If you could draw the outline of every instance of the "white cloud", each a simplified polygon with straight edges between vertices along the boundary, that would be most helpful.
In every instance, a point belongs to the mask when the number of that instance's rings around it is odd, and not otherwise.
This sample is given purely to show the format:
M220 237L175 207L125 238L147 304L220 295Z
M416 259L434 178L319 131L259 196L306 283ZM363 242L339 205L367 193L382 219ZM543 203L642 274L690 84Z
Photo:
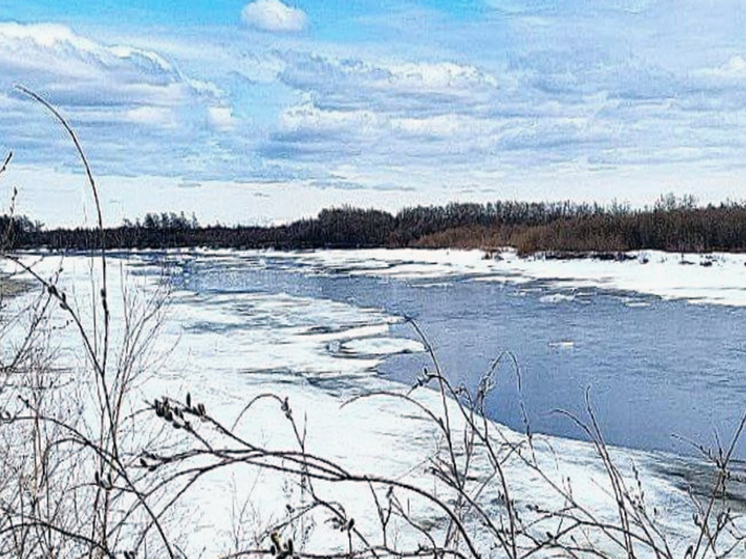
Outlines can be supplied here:
M405 88L418 88L430 91L443 91L452 92L472 88L476 86L494 88L498 86L497 80L492 76L471 65L460 65L448 62L440 63L411 63L395 65L390 68L391 77L390 81L400 87Z
M125 115L127 119L134 123L146 125L154 125L167 128L174 128L177 124L176 116L171 109L160 107L139 107L126 111Z
M23 25L18 23L11 22L7 23L0 23L0 32L4 39L13 40L25 40L30 41L44 47L53 47L61 43L67 43L81 50L91 50L95 49L95 44L87 39L77 36L67 27L62 25L54 24Z
M327 164L333 165L351 157L370 166L395 164L402 167L436 161L445 165L447 159L454 163L462 163L494 152L499 144L510 136L505 129L523 124L501 118L499 113L501 98L505 93L500 84L509 83L475 66L444 61L374 62L355 59L336 59L289 52L284 58L285 67L279 76L283 83L303 93L304 101L281 114L277 129L263 147L263 155L271 159L282 160L297 158L309 165L316 163L322 168Z
M698 163L705 156L717 165L730 160L746 139L723 115L725 109L746 113L739 77L746 76L746 61L735 55L713 72L676 72L635 58L619 60L600 55L555 49L518 57L501 68L428 59L390 62L378 59L342 58L294 52L283 53L280 81L300 94L304 100L280 114L277 127L262 147L261 155L274 161L291 161L319 173L348 161L369 172L384 167L400 169L408 176L431 167L444 177L470 168L470 174L486 168L539 172L565 165L608 165L620 168L637 164L662 164L669 161Z
M231 107L213 106L208 108L207 115L208 113L208 120L211 126L220 131L228 131L233 129L235 125L235 119Z
M224 93L212 83L183 74L174 63L159 53L127 45L107 45L79 35L65 26L42 24L27 25L0 22L0 139L5 149L15 149L24 161L76 165L63 134L47 133L56 126L46 113L12 90L15 83L22 84L40 94L61 110L77 131L97 169L107 172L132 172L133 162L137 165L137 172L192 175L206 172L209 165L193 158L200 155L215 161L225 157L225 145L218 146L213 140L216 134L235 129L238 123Z
M279 0L257 0L244 7L241 14L242 20L246 25L265 31L278 32L295 32L303 30L307 24L307 16L302 10L288 6L283 3Z
M451 141L467 142L471 140L478 140L486 138L495 134L498 128L497 124L487 119L481 119L465 115L445 114L426 118L401 118L393 119L391 123L393 129L420 139Z
M373 63L357 59L346 59L338 60L301 53L288 53L283 56L285 67L279 77L285 84L298 90L312 92L327 104L342 109L357 106L380 106L386 110L399 110L411 116L411 112L452 112L454 105L466 111L476 103L484 103L496 94L499 89L498 79L475 66L445 62Z
M213 86L185 77L171 64L156 53L127 46L107 46L77 35L68 28L57 25L28 25L0 23L0 85L7 89L14 83L22 83L49 95L52 101L62 106L99 106L134 108L145 106L172 106L219 96L220 92Z
M280 131L292 133L300 131L329 132L338 132L353 131L357 134L365 135L380 126L379 117L371 111L364 110L354 111L327 111L321 110L309 102L289 108L279 116Z
M715 68L706 68L693 73L696 77L707 78L720 78L725 80L734 79L734 80L746 78L746 60L740 55L734 55L728 59L725 63Z

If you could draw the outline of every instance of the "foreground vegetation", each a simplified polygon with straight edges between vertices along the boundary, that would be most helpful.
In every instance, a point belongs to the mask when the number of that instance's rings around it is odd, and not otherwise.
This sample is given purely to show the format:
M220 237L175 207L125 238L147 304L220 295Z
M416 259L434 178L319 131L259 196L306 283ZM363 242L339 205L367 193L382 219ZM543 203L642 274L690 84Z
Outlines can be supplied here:
M394 215L383 211L346 207L324 210L315 218L272 227L200 225L194 215L190 218L172 213L147 214L142 221L124 222L121 226L105 229L106 245L111 248L161 248L203 246L226 248L274 248L278 249L402 247L455 248L480 248L488 250L503 246L514 246L523 254L541 251L576 252L654 249L685 252L746 251L746 204L732 202L698 208L691 197L678 198L670 195L660 199L653 208L636 209L616 204L605 206L566 202L538 203L506 201L484 204L452 204L442 207L435 206L406 208ZM96 249L99 237L97 232L84 228L47 230L26 218L3 216L0 220L0 227L12 248Z

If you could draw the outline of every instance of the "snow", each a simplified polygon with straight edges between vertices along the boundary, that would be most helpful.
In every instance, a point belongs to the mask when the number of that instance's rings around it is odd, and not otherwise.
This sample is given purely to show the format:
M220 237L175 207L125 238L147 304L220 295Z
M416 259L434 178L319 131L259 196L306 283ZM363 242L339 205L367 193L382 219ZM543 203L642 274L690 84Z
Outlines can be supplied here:
M456 278L467 278L473 281L521 284L539 281L559 290L596 288L659 296L665 299L681 299L695 303L746 306L746 255L729 253L695 254L668 253L660 251L643 251L626 253L632 258L621 261L584 258L563 260L547 258L540 255L525 258L519 257L514 249L506 248L500 252L501 259L484 258L484 251L475 250L385 249L300 251L293 252L184 249L169 252L175 258L190 259L208 256L211 260L225 262L226 270L250 264L265 268L270 260L275 268L310 274L342 274L380 277L419 282L427 286L438 286Z
M426 422L413 406L391 397L362 398L343 406L351 398L378 390L404 394L409 388L379 377L375 370L389 354L424 351L419 342L392 337L390 326L403 320L380 309L362 308L325 299L266 293L198 293L185 290L171 292L167 317L156 341L157 365L134 389L131 397L134 408L163 395L181 399L188 392L221 421L230 426L250 399L265 392L287 397L296 418L307 426L309 452L336 461L353 471L406 479L423 489L444 491L424 469L439 445L437 425ZM262 266L273 259L287 260L289 272L329 274L341 273L441 282L464 277L471 280L524 283L539 279L568 292L544 297L546 304L560 304L573 298L572 290L590 286L717 304L746 305L746 272L743 255L715 255L713 267L679 265L680 255L647 252L648 263L521 259L512 251L503 251L503 260L483 260L481 251L376 250L281 253L269 251L213 251L203 250L169 252L171 265L195 259L219 260L225 267ZM212 556L231 551L231 537L239 530L247 539L286 515L285 505L301 498L293 481L268 471L231 467L200 480L184 498L169 528L179 534L181 545L193 555ZM614 523L617 514L605 472L591 444L535 434L533 441L538 463L555 484L571 480L574 495L600 518ZM677 457L614 448L613 453L626 479L633 480L632 464L641 472L648 505L658 508L660 524L670 532L675 549L692 533L690 496L675 477L661 474ZM26 256L43 277L51 277L62 264L61 284L90 326L91 276L96 277L98 264L81 255L66 258ZM110 293L119 294L125 287L142 300L158 291L164 278L161 265L152 263L153 253L141 252L110 260ZM243 436L271 448L294 448L294 440L287 422L275 401L262 401L242 419L237 430ZM517 506L530 518L529 504L560 508L564 503L546 481L515 456L504 464ZM318 484L320 493L343 502L364 533L375 534L377 523L368 487ZM77 335L58 308L51 324L60 358L83 364ZM344 547L346 540L320 520L307 543L310 550ZM442 409L437 392L420 388L413 393L416 400L433 411ZM413 516L438 523L441 517L430 507L412 497ZM525 436L493 423L491 429L498 441L520 442ZM113 326L121 324L124 306L122 297L111 297ZM399 544L416 546L419 540L402 525ZM236 506L248 502L246 522L237 528ZM558 340L552 347L572 351L572 340ZM483 459L473 465L479 473L488 471ZM459 418L454 401L448 402L451 417ZM121 342L121 332L113 332L114 348ZM702 467L694 460L685 463L685 468ZM187 514L187 527L177 520Z
M670 299L683 299L691 302L740 306L746 305L746 254L715 253L706 255L669 253L658 251L628 252L632 258L625 261L584 259L554 260L538 256L526 258L519 257L514 250L505 248L500 254L502 259L485 259L482 250L459 250L377 249L353 251L324 251L284 254L285 258L295 259L298 265L320 272L333 273L340 270L350 274L413 280L427 280L469 276L474 280L520 284L538 280L558 289L600 288L633 292ZM270 251L264 254L267 259L277 254Z
M554 294L546 295L540 297L540 302L547 304L556 304L575 300L575 296L559 293Z

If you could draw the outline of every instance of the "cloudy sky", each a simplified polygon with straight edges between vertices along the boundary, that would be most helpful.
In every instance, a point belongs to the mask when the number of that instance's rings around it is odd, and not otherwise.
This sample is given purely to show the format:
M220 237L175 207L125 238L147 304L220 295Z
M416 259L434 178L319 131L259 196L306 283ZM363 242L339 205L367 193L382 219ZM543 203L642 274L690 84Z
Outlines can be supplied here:
M23 0L0 0L0 150L14 152L13 164L0 183L0 194L6 205L13 185L19 188L18 210L51 225L90 222L92 208L72 146L43 108L13 89L16 83L31 88L57 106L77 131L100 183L106 220L111 223L161 210L195 212L202 222L269 223L315 214L324 206L346 204L395 210L406 204L499 199L567 199L651 203L663 192L689 193L705 202L746 198L746 8L744 0L269 0Z

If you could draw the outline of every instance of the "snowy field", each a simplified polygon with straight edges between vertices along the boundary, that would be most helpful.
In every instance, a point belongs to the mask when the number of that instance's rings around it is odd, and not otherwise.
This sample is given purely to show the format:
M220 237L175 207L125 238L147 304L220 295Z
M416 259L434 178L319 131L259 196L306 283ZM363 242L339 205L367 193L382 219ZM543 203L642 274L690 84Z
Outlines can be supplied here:
M307 451L334 461L355 472L404 480L425 490L446 491L425 471L443 444L435 424L426 422L414 406L392 397L363 398L342 406L353 397L377 391L404 393L410 388L376 376L376 368L391 354L424 351L421 343L392 336L390 327L404 319L375 308L362 308L325 299L257 292L229 294L178 290L170 292L164 322L149 357L153 365L128 395L133 411L163 395L182 400L188 391L223 423L231 425L249 400L265 392L287 397L295 416L307 426ZM484 259L481 251L375 250L283 253L197 250L169 252L165 269L147 251L109 259L114 353L122 342L117 329L123 318L123 285L131 299L143 301L160 291L169 274L183 273L178 263L196 259L211 259L226 267L261 266L263 259L283 258L290 268L313 274L344 274L438 281L462 275L474 281L523 283L540 278L569 289L591 286L629 291L702 303L746 306L746 256L713 254L706 266L700 256L647 252L625 262L523 259L506 249L499 259ZM189 557L218 557L257 539L266 542L269 529L287 516L287 504L303 499L296 480L267 471L230 466L196 482L173 512L168 527ZM536 507L560 510L565 503L550 483L571 485L573 495L602 522L616 522L618 514L604 468L592 444L534 434L534 458L548 477L543 478L516 457L505 459L505 470L517 508L530 522ZM668 455L616 449L612 453L633 493L639 490L633 472L639 472L647 505L677 555L682 556L695 530L690 489L701 490L709 475L701 462ZM83 256L66 257L27 255L23 259L46 279L61 267L60 282L90 326L90 294L96 287L96 266ZM293 437L276 402L268 401L257 406L237 424L240 434L269 448L292 448ZM317 489L327 498L342 501L362 532L375 538L380 528L369 488L357 484L326 484ZM76 333L58 308L47 330L61 367L87 370ZM306 549L320 553L344 549L348 541L320 517L307 533ZM445 524L442 514L410 495L411 516L438 534ZM498 445L525 443L525 435L494 424L490 430ZM437 392L422 388L413 393L418 402L437 413L443 413ZM397 545L416 547L421 535L404 525L396 527ZM498 489L488 484L485 495L497 518L501 508ZM587 537L614 557L622 552L595 534ZM502 556L488 541L478 541L485 556ZM487 464L481 459L474 463L476 477L487 475ZM556 520L536 526L538 531L556 529ZM30 293L10 305L17 308L36 293ZM452 417L459 416L454 402L447 403ZM135 439L143 425L134 423Z

